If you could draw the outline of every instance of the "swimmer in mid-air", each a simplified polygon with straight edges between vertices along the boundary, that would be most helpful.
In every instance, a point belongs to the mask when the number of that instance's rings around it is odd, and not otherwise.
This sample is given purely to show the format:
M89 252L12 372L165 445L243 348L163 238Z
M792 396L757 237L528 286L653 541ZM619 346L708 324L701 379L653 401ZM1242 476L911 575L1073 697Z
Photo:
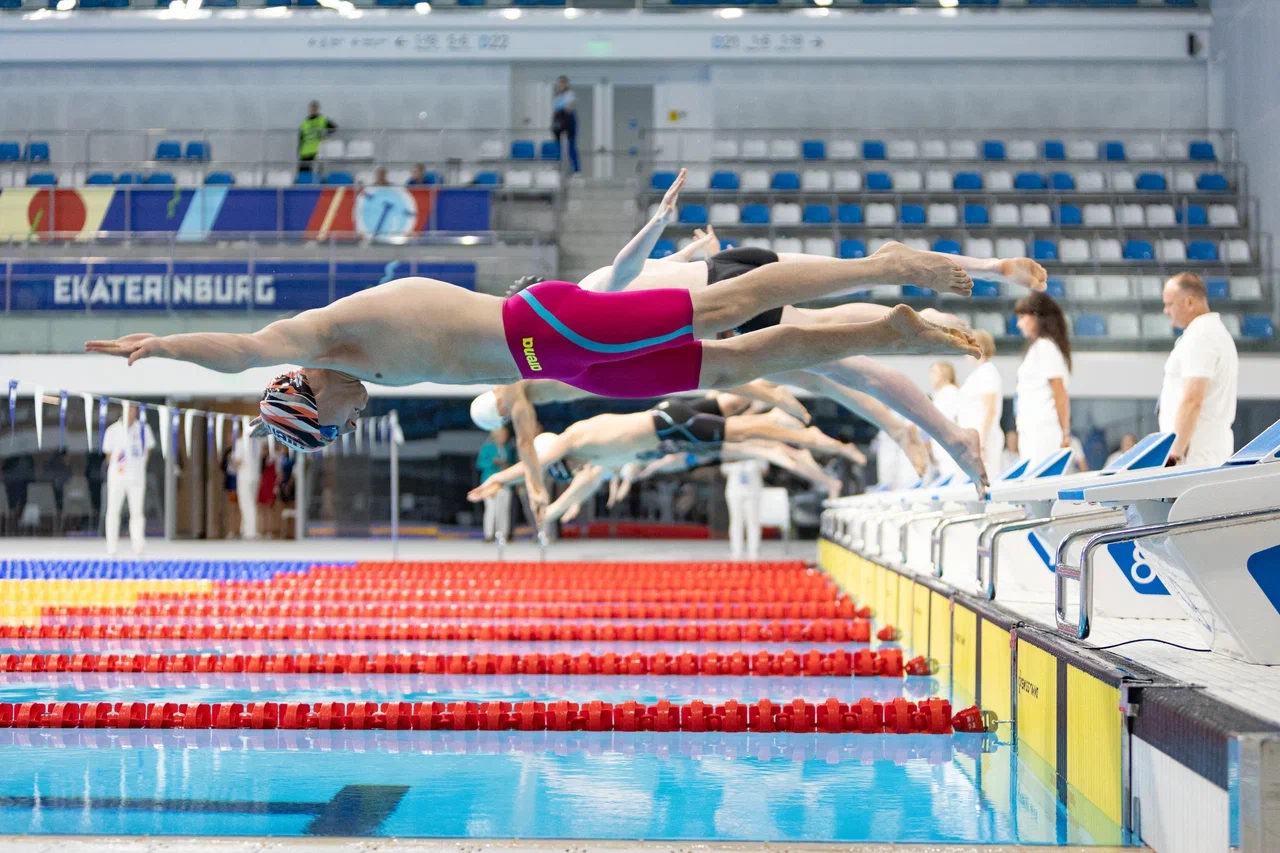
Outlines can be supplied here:
M905 352L981 353L970 334L932 324L904 304L872 322L801 327L779 326L725 340L706 340L772 308L887 283L908 284L951 292L966 292L973 286L967 274L948 258L895 244L868 258L764 266L741 275L734 287L593 293L568 282L540 282L504 300L431 279L407 278L372 287L250 333L196 333L160 336L145 333L86 343L86 351L126 357L131 365L145 358L172 358L228 374L268 365L292 364L302 367L274 379L264 394L254 434L271 436L297 451L317 451L352 429L369 396L361 381L400 386L429 381L456 384L497 384L537 378L557 379L602 397L647 398L690 390L734 387L763 376L828 362L858 353Z

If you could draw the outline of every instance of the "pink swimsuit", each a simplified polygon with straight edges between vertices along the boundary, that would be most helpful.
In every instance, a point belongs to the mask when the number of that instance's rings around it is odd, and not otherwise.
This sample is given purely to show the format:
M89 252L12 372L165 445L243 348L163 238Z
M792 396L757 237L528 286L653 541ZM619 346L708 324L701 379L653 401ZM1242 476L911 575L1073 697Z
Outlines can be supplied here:
M503 303L504 330L509 349L524 379L555 379L598 395L617 398L649 398L698 388L702 356L701 343L693 339L693 308L690 293L683 289L660 289L606 293L587 291L570 282L544 281L514 294Z

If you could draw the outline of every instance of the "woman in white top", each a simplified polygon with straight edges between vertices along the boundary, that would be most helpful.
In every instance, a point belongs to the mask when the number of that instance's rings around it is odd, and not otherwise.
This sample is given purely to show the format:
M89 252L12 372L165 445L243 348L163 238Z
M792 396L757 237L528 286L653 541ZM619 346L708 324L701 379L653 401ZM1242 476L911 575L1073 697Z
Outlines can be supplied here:
M960 390L956 381L956 374L954 366L948 362L934 362L930 368L930 381L933 388L932 400L936 408L951 422L957 422L960 406ZM960 470L958 466L937 441L932 441L931 446L932 457L939 474L946 475L954 474ZM993 473L988 469L989 477Z
M1023 362L1018 370L1015 405L1015 416L1019 438L1021 458L1036 464L1060 448L1068 447L1070 442L1070 405L1068 387L1071 364L1071 354L1065 317L1057 303L1043 292L1032 292L1018 300L1015 306L1018 327L1028 342Z
M746 459L741 461L723 463L720 470L726 478L725 495L730 517L729 532L732 559L740 561L743 557L743 547L745 538L747 560L758 560L761 537L761 509L763 486L763 476L769 467L769 463L759 459Z
M978 365L966 379L959 391L959 412L957 420L960 428L975 429L980 437L983 461L989 476L993 478L1004 472L1001 461L1005 438L1001 428L1003 404L1003 385L1001 376L995 366L990 360L995 354L995 340L988 331L978 330L972 334L984 353Z

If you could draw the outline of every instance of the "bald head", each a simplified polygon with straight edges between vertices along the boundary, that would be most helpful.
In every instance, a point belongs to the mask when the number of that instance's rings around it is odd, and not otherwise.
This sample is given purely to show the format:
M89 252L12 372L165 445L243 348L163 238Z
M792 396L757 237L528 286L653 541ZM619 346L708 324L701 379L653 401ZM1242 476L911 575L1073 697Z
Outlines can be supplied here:
M1173 326L1179 329L1184 329L1197 317L1210 312L1205 281L1195 273L1184 272L1174 276L1165 283L1162 295L1164 314L1169 317Z

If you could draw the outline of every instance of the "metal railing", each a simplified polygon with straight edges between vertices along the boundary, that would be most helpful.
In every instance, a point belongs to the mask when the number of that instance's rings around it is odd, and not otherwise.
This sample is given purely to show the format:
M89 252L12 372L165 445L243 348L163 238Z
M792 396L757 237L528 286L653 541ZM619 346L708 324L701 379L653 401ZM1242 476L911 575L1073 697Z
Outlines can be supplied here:
M1093 559L1097 549L1107 545L1134 541L1159 535L1193 533L1206 530L1223 530L1260 523L1280 520L1280 508L1266 508L1171 522L1167 522L1117 530L1113 527L1095 527L1073 532L1062 539L1055 556L1055 614L1057 631L1065 636L1081 639L1089 638L1092 622L1094 582ZM1072 580L1079 582L1080 588L1077 618L1073 621L1069 617L1068 584ZM1072 545L1081 539L1086 539L1078 566L1068 562L1068 554Z
M978 593L990 600L995 600L998 581L999 555L999 541L1006 535L1017 532L1028 531L1058 523L1096 520L1116 514L1119 510L1107 509L1102 510L1063 515L1009 520L995 520L983 527L979 534L977 551L976 578Z

